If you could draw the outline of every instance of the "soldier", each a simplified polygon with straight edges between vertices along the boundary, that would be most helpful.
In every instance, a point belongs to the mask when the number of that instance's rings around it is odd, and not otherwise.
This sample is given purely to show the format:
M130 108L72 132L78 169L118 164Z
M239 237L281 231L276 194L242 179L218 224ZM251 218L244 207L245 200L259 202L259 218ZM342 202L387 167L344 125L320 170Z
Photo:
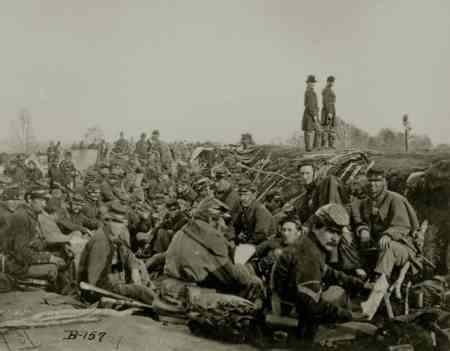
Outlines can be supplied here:
M234 189L232 185L228 180L224 179L220 179L215 186L215 196L221 201L227 205L229 209L229 213L231 217L229 223L230 225L234 227L238 219L242 212L242 209L238 192Z
M317 124L318 110L319 112L318 104L317 95L314 89L314 85L317 81L314 75L309 75L306 81L307 86L304 97L304 111L302 123L302 129L304 133L305 150L308 152L312 150L312 139L314 136L314 148L318 147L318 136L314 133L318 131Z
M329 176L319 181L317 178L316 170L313 163L303 163L298 167L300 176L300 184L304 190L298 197L294 204L288 203L284 206L277 216L281 217L286 216L291 212L294 211L302 223L307 223L309 219L320 206L330 203L347 204L349 199L339 179L333 176Z
M57 159L52 159L52 160L48 166L48 170L47 172L50 179L50 187L52 188L56 187L58 182L60 185L61 179L61 171L56 160Z
M74 164L72 160L72 154L70 151L66 151L64 155L64 159L59 165L61 177L61 185L68 187L72 189L75 185L75 179L77 172L77 171Z
M399 194L388 190L384 171L381 167L374 166L367 172L368 186L368 198L352 203L351 210L351 214L354 232L361 243L367 245L372 241L378 248L378 258L374 272L380 275L384 274L389 278L394 267L401 267L407 262L417 263L415 259L416 249L414 245L413 235L419 224L415 211L406 198Z
M116 189L121 187L121 183L122 181L121 177L117 174L116 173L112 173L108 175L108 177L101 183L100 187L101 195L101 200L106 203L113 201L118 199L116 191Z
M47 149L47 160L48 164L52 164L50 163L55 162L55 158L57 160L56 152L56 148L54 142L52 141L51 140Z
M152 151L156 151L159 155L159 163L162 170L166 172L171 171L173 160L172 153L168 144L160 139L160 134L159 130L154 130L151 137L152 147Z
M185 213L181 211L180 206L176 199L168 199L166 202L166 206L167 212L161 220L152 231L153 239L150 245L152 249L153 253L161 253L166 251L175 233L180 229L187 223L188 219Z
M262 296L262 282L245 267L241 265L233 264L230 258L230 245L219 230L215 229L219 226L218 222L227 209L225 205L215 198L208 198L203 201L194 212L192 219L176 233L165 255L164 273L170 277L192 283L196 283L200 286L216 289L222 292L236 294L251 300L259 300Z
M15 211L20 203L23 202L23 194L20 190L20 187L16 185L11 185L3 191L1 195L0 208L0 252L1 250L1 245L7 241L6 235L8 234L10 220Z
M347 275L328 266L327 257L330 252L337 247L344 228L349 225L349 217L345 209L339 204L328 204L318 209L312 219L309 234L301 235L297 241L283 250L273 269L272 284L273 294L283 302L294 305L299 319L299 334L309 338L313 337L319 325L325 323L345 322L362 316L334 303L330 303L330 300L337 299L337 295L344 295L342 290L329 298L327 292L322 293L322 284L330 287L332 283L347 289L355 289L359 290L370 289L370 286L359 279ZM279 306L273 306L277 313L280 313ZM336 291L341 289L332 289Z
M200 203L203 200L208 197L212 195L211 188L210 189L211 184L211 180L207 177L203 177L195 182L193 185L193 190L196 192L197 196L194 202L196 204Z
M28 182L32 183L36 183L42 180L43 176L42 172L37 166L36 162L32 160L29 160L26 164L25 172L26 176Z
M243 210L237 220L235 227L236 234L238 235L238 242L243 243L248 243L258 245L269 237L275 231L273 217L263 204L258 200L256 198L256 187L247 179L242 179L239 183L239 190L240 202Z
M336 117L336 108L335 110L336 96L333 87L336 78L330 75L327 79L327 83L326 87L322 90L322 103L323 105L321 113L321 124L323 129L322 140L322 147L327 147L327 143L329 148L335 148L335 139Z
M129 142L125 139L123 130L122 132L121 130L119 138L115 143L112 151L117 154L126 154L129 152L130 148Z
M123 225L127 224L126 214L122 210L118 211L112 206L108 212L103 217L103 225L94 235L85 246L80 259L78 280L85 282L110 291L136 299L148 304L152 304L154 298L154 294L152 290L143 285L144 281L140 271L141 267L141 263L130 250L128 242L124 239L116 229L116 224ZM89 300L96 298L85 293L83 297Z
M32 278L45 279L55 285L57 281L59 271L63 270L66 266L66 262L61 258L49 251L38 223L38 216L43 210L46 204L48 197L48 192L44 189L40 188L36 188L31 190L25 195L26 203L15 212L10 219L10 223L6 242L3 243L4 265L1 270L20 278Z
M101 219L100 221L101 216L100 199L101 194L99 184L92 183L86 186L86 192L85 196L86 200L84 205L81 210L84 215L92 221L96 221L98 229L101 225Z
M149 143L148 142L146 133L142 133L140 137L140 139L136 144L135 148L135 152L138 157L141 164L145 165L148 160Z
M4 171L4 175L7 176L12 179L13 182L19 185L24 186L26 179L26 175L24 167L19 157L17 157L9 162L5 170Z
M62 150L62 146L60 141L58 141L55 146L55 159L58 163L59 162L61 155Z
M91 232L89 231L98 229L98 223L96 219L92 219L88 217L83 213L81 211L85 204L84 198L81 194L75 193L70 199L69 206L66 211L60 211L57 219L57 223L61 230L65 234L69 234L73 232L77 231L90 237Z

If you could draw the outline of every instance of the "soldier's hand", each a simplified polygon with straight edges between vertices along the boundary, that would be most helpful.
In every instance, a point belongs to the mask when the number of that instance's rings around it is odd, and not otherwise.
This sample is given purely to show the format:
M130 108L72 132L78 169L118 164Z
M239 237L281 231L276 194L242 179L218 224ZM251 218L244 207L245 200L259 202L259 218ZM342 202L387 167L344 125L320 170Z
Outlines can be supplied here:
M367 291L372 291L375 285L375 283L371 282L365 282L364 285L364 289L369 290Z
M240 242L245 242L249 239L248 238L244 233L240 233L238 236L239 243Z
M364 269L359 268L355 270L355 272L358 277L359 278L363 280L365 280L367 278L367 274Z
M361 312L356 312L352 311L351 313L353 322L354 321L363 321L367 320L368 316L365 314Z
M62 258L52 255L50 258L49 263L51 264L55 264L58 268L63 267L65 266L65 262Z
M388 235L385 235L380 239L379 244L379 248L383 250L384 250L390 247L390 244L392 240Z
M370 240L370 234L368 230L366 229L364 229L360 231L360 242L364 244L369 242Z

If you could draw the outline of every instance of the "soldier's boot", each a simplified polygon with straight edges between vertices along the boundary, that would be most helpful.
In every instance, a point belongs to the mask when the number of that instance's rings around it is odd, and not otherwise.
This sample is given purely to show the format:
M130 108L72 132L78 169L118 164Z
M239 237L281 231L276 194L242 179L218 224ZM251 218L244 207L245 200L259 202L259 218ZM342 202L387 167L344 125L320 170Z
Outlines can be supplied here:
M305 131L304 134L305 150L308 152L312 151L311 150L311 132Z
M328 138L329 148L335 149L336 148L335 145L335 136L333 131L330 131L328 134Z
M321 143L322 148L325 149L328 147L328 136L327 132L323 132L322 134Z
M321 131L316 130L314 133L313 149L318 150L320 150L321 149L322 133Z

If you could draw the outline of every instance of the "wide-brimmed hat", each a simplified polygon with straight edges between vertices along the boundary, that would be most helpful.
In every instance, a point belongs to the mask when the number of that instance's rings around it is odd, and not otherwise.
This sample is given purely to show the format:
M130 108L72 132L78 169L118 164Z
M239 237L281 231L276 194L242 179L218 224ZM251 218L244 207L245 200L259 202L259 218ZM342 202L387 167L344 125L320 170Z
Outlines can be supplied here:
M309 75L307 78L306 83L316 83L317 81L314 75Z

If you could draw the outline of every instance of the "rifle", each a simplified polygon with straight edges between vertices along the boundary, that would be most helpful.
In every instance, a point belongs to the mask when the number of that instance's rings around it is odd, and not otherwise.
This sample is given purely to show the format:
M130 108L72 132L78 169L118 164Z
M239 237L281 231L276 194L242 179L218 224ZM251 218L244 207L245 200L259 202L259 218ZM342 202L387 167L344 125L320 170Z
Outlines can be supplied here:
M85 282L80 282L80 289L84 291L91 292L95 293L108 298L117 300L129 306L146 309L151 312L155 319L159 319L159 311L153 305L149 305L135 300L131 298L118 294L109 291L87 283ZM158 298L155 292L149 289L155 300Z

